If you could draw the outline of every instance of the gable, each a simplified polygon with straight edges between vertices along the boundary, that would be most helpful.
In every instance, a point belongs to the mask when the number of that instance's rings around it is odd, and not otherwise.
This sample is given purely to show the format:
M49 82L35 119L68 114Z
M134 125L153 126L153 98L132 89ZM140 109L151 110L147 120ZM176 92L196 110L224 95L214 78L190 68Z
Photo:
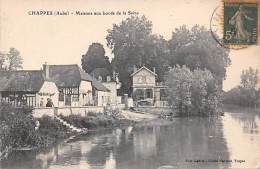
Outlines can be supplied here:
M157 74L146 67L144 66L142 67L136 71L131 74L130 76L134 76L140 72L144 72L142 73L146 72L149 73L153 76L157 76ZM148 75L147 73L146 75ZM144 73L144 75L145 75L145 74Z
M151 76L155 77L156 75L155 74L151 72L146 69L143 69L139 71L135 74L132 76Z

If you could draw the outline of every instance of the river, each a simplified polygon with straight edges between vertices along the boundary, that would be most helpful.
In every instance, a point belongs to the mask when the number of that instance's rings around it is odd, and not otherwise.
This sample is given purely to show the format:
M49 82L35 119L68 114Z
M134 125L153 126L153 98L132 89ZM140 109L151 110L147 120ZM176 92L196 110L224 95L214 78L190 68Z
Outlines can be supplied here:
M39 152L33 151L20 151L14 152L5 160L1 162L1 169L156 169L163 166L172 166L172 168L188 169L220 169L224 168L255 169L260 168L260 115L249 111L245 112L235 112L237 113L226 112L224 116L216 118L203 118L199 117L185 118L177 118L169 122L159 120L138 124L134 126L128 126L122 129L117 129L102 131L84 136L77 137L65 143L64 142L48 150Z

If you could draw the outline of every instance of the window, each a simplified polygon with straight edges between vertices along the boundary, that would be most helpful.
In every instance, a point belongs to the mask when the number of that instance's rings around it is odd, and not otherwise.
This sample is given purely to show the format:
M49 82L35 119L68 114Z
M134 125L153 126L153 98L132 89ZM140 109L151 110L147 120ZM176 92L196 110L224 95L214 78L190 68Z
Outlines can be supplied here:
M149 98L153 98L153 90L151 89L146 89L146 97Z
M163 101L167 100L167 93L166 89L160 89L160 100Z
M59 101L64 101L64 93L60 92L59 95Z

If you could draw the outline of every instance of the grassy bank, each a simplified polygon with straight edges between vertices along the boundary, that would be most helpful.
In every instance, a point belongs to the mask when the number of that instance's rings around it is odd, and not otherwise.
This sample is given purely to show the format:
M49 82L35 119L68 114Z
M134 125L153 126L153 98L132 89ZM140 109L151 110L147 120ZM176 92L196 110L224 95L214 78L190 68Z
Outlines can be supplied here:
M52 117L46 116L41 117L43 118L35 119L32 115L32 110L25 107L18 109L11 106L11 105L0 103L0 146L0 158L6 158L11 151L15 149L22 149L24 148L29 149L33 148L37 149L50 147L58 142L78 133L73 132L68 128L62 125L62 124ZM110 128L126 124L129 124L130 120L119 118L113 115L113 113L108 115L101 113L89 113L87 117L82 117L78 115L60 116L62 119L76 127L81 128L87 128L93 130L97 130L101 128ZM38 121L40 125L37 127Z

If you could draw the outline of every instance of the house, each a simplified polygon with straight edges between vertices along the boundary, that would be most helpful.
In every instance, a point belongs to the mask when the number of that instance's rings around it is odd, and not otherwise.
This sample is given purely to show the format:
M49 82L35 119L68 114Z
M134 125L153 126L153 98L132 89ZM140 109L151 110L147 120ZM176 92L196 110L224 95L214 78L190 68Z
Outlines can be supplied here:
M132 95L135 105L155 106L162 107L160 106L165 106L167 105L166 96L166 86L165 86L160 83L156 83L156 79L157 75L155 71L155 69L152 71L146 67L144 66L139 69L134 71L130 76L132 79Z
M63 107L70 106L68 107L93 106L104 106L111 102L110 99L111 97L110 90L108 89L100 82L86 73L75 64L71 65L50 65L44 64L42 70L16 71L0 71L0 99L13 104L17 106L26 105L33 107L46 107L47 99L51 99L55 107Z
M93 78L98 79L98 81L102 83L106 88L110 90L110 95L111 97L110 102L111 100L110 104L115 105L121 103L121 97L119 97L117 93L118 93L118 89L121 87L121 83L119 81L117 73L108 71L106 68L96 68L89 74L91 74Z
M69 65L48 65L44 64L43 70L47 78L54 82L58 88L59 92L58 107L65 106L104 106L110 102L110 92L107 88L94 78L82 70L79 66L75 64Z
M22 70L20 71L0 71L0 100L3 100L17 106L28 105L26 106L35 107L46 106L47 99L52 99L54 106L58 106L58 100L59 92L57 87L54 82L47 80L44 75L42 71L38 70L34 71L28 70Z

